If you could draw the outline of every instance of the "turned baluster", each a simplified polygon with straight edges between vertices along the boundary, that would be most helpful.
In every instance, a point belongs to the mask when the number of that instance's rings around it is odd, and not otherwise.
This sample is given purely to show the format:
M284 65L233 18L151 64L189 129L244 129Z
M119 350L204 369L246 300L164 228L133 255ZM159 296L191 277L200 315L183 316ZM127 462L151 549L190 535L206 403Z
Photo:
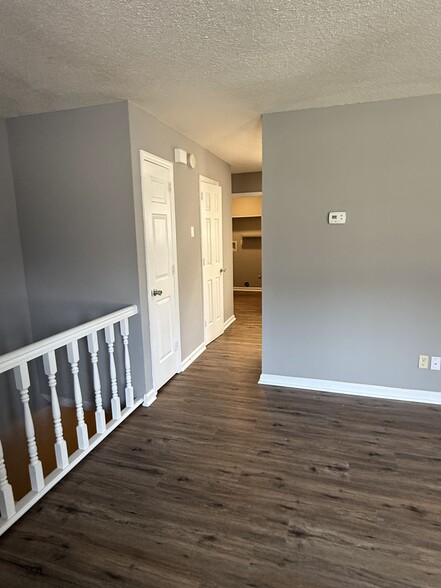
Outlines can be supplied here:
M111 401L112 417L115 421L121 418L121 404L118 392L116 369L114 357L114 350L115 334L113 324L104 329L105 331L105 339L108 346L110 371L110 379L112 396Z
M88 429L84 419L84 413L82 395L79 377L79 369L78 365L79 359L79 350L77 341L73 341L67 345L67 352L68 360L71 365L71 370L73 378L73 385L76 410L77 422L78 423L76 429L78 445L79 449L87 449L89 446L89 440Z
M8 481L6 468L5 464L2 444L0 439L0 515L2 518L9 519L14 515L16 511L12 488Z
M133 407L134 403L134 392L132 384L131 367L130 357L129 350L129 323L127 318L120 321L120 330L123 341L126 383L125 393L126 401L126 407Z
M98 364L98 351L99 349L97 333L95 332L87 336L88 345L88 349L91 356L91 360L93 373L93 383L94 387L96 411L95 416L97 433L101 434L106 431L106 423L105 412L103 408L101 386Z
M35 437L35 431L31 412L29 404L29 393L30 381L28 367L25 363L13 369L17 388L20 392L21 399L23 406L24 414L25 430L27 439L29 456L30 460L29 467L29 472L32 490L38 492L44 488L44 479L42 465L38 457L38 452Z
M67 467L69 463L66 441L64 440L60 406L56 389L56 379L57 367L55 353L53 350L43 356L44 371L48 379L48 383L51 394L51 401L55 435L56 440L55 445L55 451L57 467L63 469Z

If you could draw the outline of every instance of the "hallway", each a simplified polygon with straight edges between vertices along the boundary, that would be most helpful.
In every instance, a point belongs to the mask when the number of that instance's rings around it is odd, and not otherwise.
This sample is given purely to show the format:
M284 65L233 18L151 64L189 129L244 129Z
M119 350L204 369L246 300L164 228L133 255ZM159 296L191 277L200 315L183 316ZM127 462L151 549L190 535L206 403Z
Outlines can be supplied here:
M258 588L358 588L441 587L440 407L258 386L260 367L260 294L235 293L236 322L185 371L168 383L150 409L139 409L0 539L0 586L65 587L139 586L155 588L220 588L248 586Z

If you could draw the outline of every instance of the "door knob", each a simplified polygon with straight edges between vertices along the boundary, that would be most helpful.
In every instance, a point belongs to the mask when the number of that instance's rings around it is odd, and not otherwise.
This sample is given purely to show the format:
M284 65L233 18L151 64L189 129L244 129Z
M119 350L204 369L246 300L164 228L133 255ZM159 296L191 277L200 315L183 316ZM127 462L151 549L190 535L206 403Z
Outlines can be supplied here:
M163 294L162 290L154 289L151 292L152 296L159 296Z

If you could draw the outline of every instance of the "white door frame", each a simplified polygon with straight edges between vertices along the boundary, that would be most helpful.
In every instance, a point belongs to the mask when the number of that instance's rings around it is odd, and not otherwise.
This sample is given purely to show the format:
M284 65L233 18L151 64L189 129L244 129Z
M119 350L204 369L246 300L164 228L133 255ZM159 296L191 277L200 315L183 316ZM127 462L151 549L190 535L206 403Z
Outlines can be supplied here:
M200 190L200 186L201 182L202 182L219 186L220 184L220 182L207 177L202 175L199 175L199 192Z
M156 367L153 360L153 345L151 325L152 307L152 299L150 295L148 268L148 241L146 237L146 226L144 220L145 209L144 194L144 180L142 172L142 163L146 160L151 163L163 166L170 170L171 186L171 196L170 200L171 206L171 223L173 263L175 267L174 278L174 285L176 296L173 312L174 318L174 326L178 343L178 347L176 357L176 373L181 372L181 341L180 322L179 299L178 269L177 258L176 227L175 204L174 179L174 172L173 163L141 149L140 154L141 189L142 205L143 232L144 246L144 261L146 270L148 311L149 321L149 335L151 359L153 387L155 395L157 392L157 378Z
M203 221L202 214L203 212L201 202L201 191L202 193L201 183L206 183L215 185L220 187L220 182L199 174L199 202L200 224L200 233L201 237L200 241L201 251L202 288L203 308L203 316L204 338L204 344L207 344L207 328L205 325L206 298L205 293L205 272L203 262L203 254L202 231L202 225ZM222 258L223 256L223 230L221 235L222 241ZM222 208L222 217L223 215L223 206ZM223 197L222 199L222 205L223 203ZM222 310L224 313L224 308Z

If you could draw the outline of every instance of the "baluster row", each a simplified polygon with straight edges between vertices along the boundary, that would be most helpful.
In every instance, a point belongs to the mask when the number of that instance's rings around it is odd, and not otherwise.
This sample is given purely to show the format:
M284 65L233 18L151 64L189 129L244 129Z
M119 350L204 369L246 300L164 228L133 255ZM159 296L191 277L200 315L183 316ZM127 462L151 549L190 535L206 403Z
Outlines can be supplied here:
M27 362L14 368L15 383L20 395L23 408L25 429L29 458L29 474L32 490L37 493L45 487L42 464L39 458L35 435L35 430L29 402L30 377ZM43 365L50 391L52 414L56 441L54 446L57 468L64 469L69 466L69 457L63 430L60 405L57 390L57 364L55 351L49 351L43 357ZM89 448L89 437L87 425L85 421L82 394L79 376L79 353L78 340L67 344L67 357L72 374L77 423L76 428L78 447L83 450ZM98 353L99 349L97 331L87 336L88 351L90 355L95 401L95 417L97 434L103 434L106 430L106 420L103 405L100 376L98 365ZM117 375L114 354L115 335L114 324L104 328L105 341L108 347L112 418L118 421L121 417L121 402L118 392ZM15 505L12 488L8 481L2 445L0 440L0 516L9 520L15 513ZM133 407L134 400L129 349L129 319L122 319L119 324L123 344L125 377L126 384L125 391L126 407Z

